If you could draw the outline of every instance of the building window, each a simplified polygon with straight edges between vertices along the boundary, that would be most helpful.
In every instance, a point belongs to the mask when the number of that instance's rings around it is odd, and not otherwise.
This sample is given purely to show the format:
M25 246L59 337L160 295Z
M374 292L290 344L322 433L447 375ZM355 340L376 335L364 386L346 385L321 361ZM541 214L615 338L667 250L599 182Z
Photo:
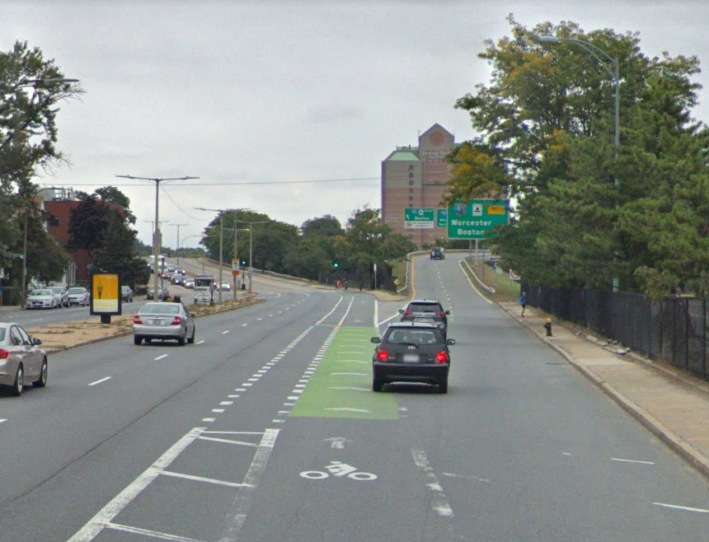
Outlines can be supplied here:
M409 170L412 171L414 170L414 165L412 164L410 165L409 166Z
M415 200L414 199L413 195L409 195L409 203L411 203Z
M414 181L413 180L409 180L409 186L413 186L414 185Z
M413 188L409 188L409 194L413 194L414 190Z
M413 172L409 172L409 177L411 180L414 176L414 173Z

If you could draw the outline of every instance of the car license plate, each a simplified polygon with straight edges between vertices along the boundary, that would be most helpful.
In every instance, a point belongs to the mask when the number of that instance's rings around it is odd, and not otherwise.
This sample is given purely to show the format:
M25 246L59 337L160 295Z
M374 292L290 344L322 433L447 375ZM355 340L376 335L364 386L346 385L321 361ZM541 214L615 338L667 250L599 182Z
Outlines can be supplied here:
M417 354L404 354L403 357L403 362L406 363L418 363L419 361L419 355Z
M416 318L416 322L432 324L434 323L434 319L432 318Z

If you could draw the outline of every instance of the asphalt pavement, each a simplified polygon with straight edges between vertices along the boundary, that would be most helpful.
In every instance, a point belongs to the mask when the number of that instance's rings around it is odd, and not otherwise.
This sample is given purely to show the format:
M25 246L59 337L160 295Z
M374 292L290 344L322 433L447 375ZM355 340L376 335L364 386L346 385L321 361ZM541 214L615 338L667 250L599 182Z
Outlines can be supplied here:
M371 392L371 337L395 317L403 302L350 291L331 291L282 282L263 292L264 303L199 319L196 346L155 345L136 347L128 336L52 355L48 388L29 391L19 399L0 396L0 535L1 541L134 541L145 539L183 541L432 541L475 540L704 541L709 530L709 493L706 479L613 401L607 387L590 385L588 369L612 372L617 358L601 346L556 326L551 340L539 339L540 317L528 308L524 318L511 318L519 308L494 305L478 294L452 255L442 262L417 258L412 272L417 297L438 298L451 308L449 336L455 338L448 395L424 385L391 385L382 393ZM620 379L611 388L622 394Z

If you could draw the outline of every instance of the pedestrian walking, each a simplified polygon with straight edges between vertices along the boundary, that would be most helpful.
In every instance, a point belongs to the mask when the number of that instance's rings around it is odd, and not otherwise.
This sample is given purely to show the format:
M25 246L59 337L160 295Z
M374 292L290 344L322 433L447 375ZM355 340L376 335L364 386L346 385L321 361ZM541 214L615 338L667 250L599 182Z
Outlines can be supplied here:
M527 302L526 301L526 292L522 292L521 297L520 295L519 302L520 304L522 309L521 314L521 318L522 316L523 318L526 307Z

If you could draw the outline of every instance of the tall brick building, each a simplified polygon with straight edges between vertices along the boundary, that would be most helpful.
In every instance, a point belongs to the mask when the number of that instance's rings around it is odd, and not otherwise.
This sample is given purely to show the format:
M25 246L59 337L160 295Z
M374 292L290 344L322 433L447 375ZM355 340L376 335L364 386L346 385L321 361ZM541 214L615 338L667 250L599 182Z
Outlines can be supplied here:
M418 137L418 146L397 147L382 163L381 184L381 206L383 219L394 231L407 237L420 248L426 245L433 245L437 239L445 238L447 233L445 228L438 228L436 222L432 229L413 229L405 227L405 209L413 208L443 209L441 201L447 185L450 166L444 159L455 146L454 135L438 124L435 124Z

